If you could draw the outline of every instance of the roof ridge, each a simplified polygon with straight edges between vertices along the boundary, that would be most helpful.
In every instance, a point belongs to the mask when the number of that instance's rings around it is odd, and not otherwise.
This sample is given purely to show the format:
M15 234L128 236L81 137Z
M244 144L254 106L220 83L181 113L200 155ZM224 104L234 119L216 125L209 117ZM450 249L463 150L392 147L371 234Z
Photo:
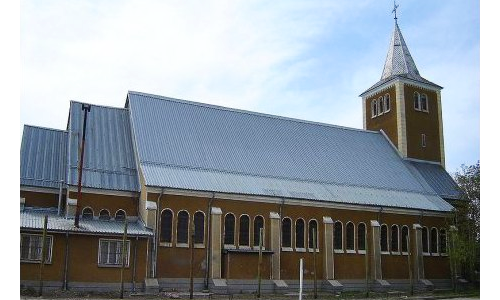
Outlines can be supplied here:
M26 124L24 124L24 127L30 127L34 128L47 130L60 132L65 133L69 132L66 130L53 128L41 126Z
M106 108L110 109L123 110L128 110L128 108L117 107L104 105L96 104L85 102L74 100L70 100L70 106L73 103L86 104L90 105L94 107Z
M175 102L183 104L196 106L219 110L232 112L237 113L257 116L269 118L312 125L315 125L333 128L363 132L368 133L374 133L379 134L379 131L368 130L337 125L325 123L294 118L252 111L234 108L211 104L181 99L168 97L140 92L133 91L129 91L129 94L134 94L153 98L164 101L168 101Z

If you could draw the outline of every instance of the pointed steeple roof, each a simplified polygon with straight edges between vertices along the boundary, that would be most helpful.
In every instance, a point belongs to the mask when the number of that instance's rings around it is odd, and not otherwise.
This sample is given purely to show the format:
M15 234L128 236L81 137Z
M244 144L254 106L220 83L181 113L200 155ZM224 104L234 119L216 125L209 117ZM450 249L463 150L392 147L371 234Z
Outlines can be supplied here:
M377 83L362 93L360 97L372 90L396 78L403 78L433 86L442 90L442 87L420 76L420 74L413 59L407 46L397 22L397 18L395 18L395 25L385 63L381 78Z

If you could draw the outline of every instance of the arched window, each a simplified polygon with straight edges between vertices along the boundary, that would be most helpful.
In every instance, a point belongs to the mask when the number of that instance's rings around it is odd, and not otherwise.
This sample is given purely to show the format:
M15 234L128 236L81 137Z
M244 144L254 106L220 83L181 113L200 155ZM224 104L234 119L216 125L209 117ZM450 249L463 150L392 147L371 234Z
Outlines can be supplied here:
M179 211L177 218L177 244L188 244L189 226L189 215L187 211L181 210L183 211Z
M428 231L427 227L422 227L422 245L423 253L429 253L429 246Z
M354 251L355 249L355 230L354 225L352 222L348 222L346 225L346 250L350 250Z
M406 226L402 226L401 233L401 251L404 252L408 252L409 235L409 231L408 226L404 225Z
M291 236L292 227L291 220L290 218L284 218L282 222L282 247L286 248L290 248L292 247Z
M382 115L384 111L383 106L383 98L381 95L378 100L378 115Z
M296 227L295 225L296 231L296 236L295 240L296 244L296 248L305 248L304 237L305 224L303 219L298 219L296 222Z
M118 209L115 214L115 220L118 221L124 221L126 218L126 214L124 210L122 209Z
M414 92L413 100L414 102L414 109L417 110L421 110L420 101L420 94L418 92Z
M372 100L371 104L371 108L372 118L377 116L377 100L375 99L373 100Z
M194 215L194 243L197 244L203 244L204 242L204 231L205 227L204 218L205 217L203 212L197 211Z
M366 225L363 223L359 223L358 226L357 243L358 251L361 250L366 250Z
M438 252L438 232L436 228L432 228L431 231L431 252L437 254Z
M93 210L89 207L85 207L82 211L82 219L85 220L92 220L94 216Z
M239 231L239 246L250 246L250 240L249 242L250 235L249 230L250 232L250 223L249 225L250 220L248 215L242 215L240 216Z
M260 229L263 228L264 228L264 220L262 216L256 216L254 219L254 226L253 230L254 234L253 238L254 242L253 245L256 247L258 247L260 242ZM264 242L265 240L263 238L262 245L264 248ZM263 237L264 235L264 229L263 231Z
M308 240L308 248L311 249L318 249L318 230L317 221L313 219L309 221ZM314 231L316 234L316 241L315 241L314 240ZM315 243L313 242L316 242L316 245Z
M224 230L224 244L227 245L234 245L235 243L234 239L235 229L235 218L233 214L229 213L225 215Z
M425 94L421 94L420 99L420 107L422 111L424 111L428 112L428 106L427 95Z
M99 220L110 220L110 214L108 210L106 209L102 209L99 214Z
M440 229L439 239L439 243L440 253L447 253L447 237L446 230L444 229Z
M397 225L392 225L391 230L391 251L394 252L399 252L399 229Z
M383 224L380 228L380 242L381 252L388 252L388 230L387 225Z
M343 250L343 226L341 222L340 221L336 221L334 224L334 250Z
M173 214L171 210L170 209L166 209L162 211L161 216L161 227L160 238L160 242L171 243L172 241L172 230Z
M390 110L390 96L389 94L385 94L384 99L384 112L389 112Z

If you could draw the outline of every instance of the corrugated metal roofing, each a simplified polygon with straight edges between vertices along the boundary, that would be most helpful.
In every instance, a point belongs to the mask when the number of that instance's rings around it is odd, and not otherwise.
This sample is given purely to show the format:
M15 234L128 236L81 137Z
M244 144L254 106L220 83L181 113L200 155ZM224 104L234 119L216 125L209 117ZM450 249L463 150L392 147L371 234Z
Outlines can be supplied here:
M61 180L65 180L65 171L67 144L67 132L65 131L25 125L24 127L20 155L20 185L50 188L59 188Z
M419 173L422 179L439 195L443 198L455 200L460 199L461 195L460 189L457 184L454 180L449 174L442 166L438 164L422 162L412 161L407 161L407 163L414 167Z
M230 193L253 194L275 196L279 190L283 195L298 198L337 201L341 202L436 210L448 210L452 208L431 190L418 182L382 134L375 132L347 128L232 109L134 92L129 92L128 103L140 163L147 185L198 190L218 190ZM374 190L380 190L380 196L369 196ZM344 192L338 198L334 192L337 189ZM432 201L419 201L424 198L432 198ZM404 193L414 196L401 197Z
M78 228L74 227L74 220L65 218L57 215L57 212L51 211L45 211L29 210L20 212L20 229L30 229L43 230L43 224L44 216L48 214L48 223L47 225L48 231L54 231L80 233L88 233L118 235L123 234L124 226L124 222L114 221L92 220L80 220ZM151 236L153 235L152 231L144 227L140 221L128 222L127 234L130 236Z
M87 117L86 139L82 180L82 186L86 187L115 190L130 191L137 191L139 186L131 136L128 109L92 105ZM79 146L81 142L84 115L81 107L82 103L72 101L70 108L69 133L69 147L68 185L78 185L78 174Z

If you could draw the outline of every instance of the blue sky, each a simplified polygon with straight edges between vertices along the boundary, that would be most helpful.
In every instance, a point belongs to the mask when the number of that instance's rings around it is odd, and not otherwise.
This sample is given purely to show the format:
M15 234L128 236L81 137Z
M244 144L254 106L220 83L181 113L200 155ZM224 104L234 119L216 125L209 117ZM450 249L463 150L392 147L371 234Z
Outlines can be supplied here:
M70 99L104 105L123 107L127 91L132 90L195 101L362 129L362 106L358 95L380 79L394 25L392 0L329 1L49 1L23 1L20 5L20 61L21 65L20 116L20 133L24 124L65 129ZM457 171L461 164L473 164L480 159L479 104L480 86L479 77L479 1L447 0L399 0L398 23L421 76L442 86L443 115L447 170L451 173Z

